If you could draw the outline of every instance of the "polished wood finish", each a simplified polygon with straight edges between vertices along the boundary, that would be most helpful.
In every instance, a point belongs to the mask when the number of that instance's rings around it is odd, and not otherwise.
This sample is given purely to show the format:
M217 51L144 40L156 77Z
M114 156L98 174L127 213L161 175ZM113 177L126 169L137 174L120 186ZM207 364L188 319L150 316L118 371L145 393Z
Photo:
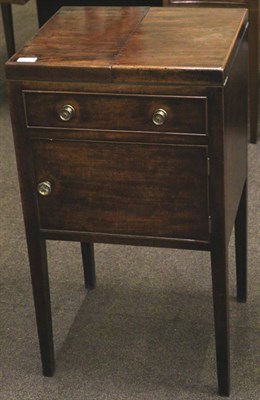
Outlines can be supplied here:
M161 6L163 0L124 0L122 3L122 0L54 0L56 1L50 0L36 0L38 14L39 26L42 26L60 7L67 6L126 6Z
M157 6L161 5L168 6L180 6L225 7L247 7L249 10L249 19L250 23L249 30L249 49L250 71L250 76L249 80L250 84L250 140L253 144L257 142L258 130L259 82L259 19L259 0L137 0L129 0L124 2L124 6L142 6L146 5ZM63 5L77 6L81 5L110 6L118 6L122 5L122 0L110 0L108 3L107 0L97 0L93 1L89 0L79 0L75 2L68 0L62 0L53 2L49 0L37 0L38 17L40 26L44 23Z
M23 49L8 63L7 78L16 79L16 69L20 79L29 79L40 80L45 79L47 73L51 74L53 80L59 81L66 80L81 81L120 82L135 82L143 83L152 81L163 84L172 83L193 84L195 79L197 84L205 84L216 85L223 84L228 74L232 54L236 52L236 45L232 47L230 43L233 38L239 36L242 27L230 17L234 15L241 16L241 9L223 9L219 16L215 14L214 10L202 9L199 14L196 9L183 10L179 8L174 10L162 8L157 9L145 7L123 8L63 8L56 18L49 21L48 30L44 29ZM30 65L15 62L18 57L30 57L37 56L37 62ZM163 35L156 34L155 24L163 27ZM98 29L100 19L105 19L105 25ZM173 26L171 19L177 22L182 17L181 23ZM229 29L223 32L223 24L229 25ZM204 26L197 27L203 18ZM67 31L61 36L65 25ZM174 51L169 51L170 46L174 46ZM165 17L170 14L170 21ZM212 35L212 30L219 33ZM141 45L139 36L143 37ZM86 25L86 18L90 19ZM133 33L129 38L129 31ZM50 46L48 40L52 38ZM60 47L63 40L64 46Z
M12 10L11 5L14 4L18 4L22 5L28 2L28 0L0 0L2 16L4 31L6 43L7 50L7 54L9 58L15 53L15 43L13 25Z
M249 80L249 91L250 121L250 139L251 143L256 143L258 135L259 103L259 0L163 0L163 6L185 6L192 7L190 6L199 7L240 7L248 8L249 12L249 63L250 67ZM216 16L218 12L216 9Z
M116 235L120 234L145 236L177 238L207 241L209 236L208 217L207 152L206 146L165 145L158 152L158 146L151 144L130 143L90 142L78 141L69 145L64 141L51 142L35 140L32 144L36 182L40 182L47 178L53 185L52 195L46 197L38 196L39 221L40 229L95 232L105 233Z
M25 105L25 110L27 119L28 127L48 127L69 129L78 128L93 130L103 130L120 131L129 130L129 125L131 130L136 131L180 133L189 133L201 135L207 135L206 106L206 97L189 97L149 96L125 95L85 93L80 94L51 92L47 93L41 93L34 91L24 91ZM71 105L75 111L75 115L68 121L63 121L59 116L60 110L67 104ZM153 114L159 109L164 109L167 113L166 122L161 125L155 125L152 118ZM99 119L100 109L104 118ZM186 119L180 117L186 114Z
M245 301L246 283L246 252L247 110L248 71L247 12L241 9L221 9L217 16L214 9L138 8L64 8L46 24L35 38L7 63L12 120L30 262L44 375L51 375L54 370L54 357L51 330L50 305L46 257L43 247L47 239L80 241L86 288L95 287L95 276L93 243L97 242L167 247L211 251L211 261L219 394L227 396L229 392L228 244L233 225L236 233L238 300ZM75 112L69 121L60 121L59 111L66 103L74 107ZM156 108L165 110L168 116L162 125L158 126L151 121ZM37 191L38 184L46 180L51 186L51 194L42 197ZM17 62L18 57L38 57L35 62Z

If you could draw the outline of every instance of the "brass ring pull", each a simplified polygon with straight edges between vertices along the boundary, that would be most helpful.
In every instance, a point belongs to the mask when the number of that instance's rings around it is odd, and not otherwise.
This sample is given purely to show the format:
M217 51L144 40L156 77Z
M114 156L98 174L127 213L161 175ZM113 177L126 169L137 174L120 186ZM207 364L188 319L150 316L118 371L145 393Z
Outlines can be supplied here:
M66 122L71 120L74 116L75 114L75 110L73 106L69 105L64 105L59 111L59 116L61 120Z
M52 187L50 182L48 181L42 181L44 182L40 182L37 187L38 193L43 196L48 196L50 195L52 191Z
M157 109L154 113L152 117L152 120L155 125L160 126L164 124L167 119L168 115L166 111L163 109Z

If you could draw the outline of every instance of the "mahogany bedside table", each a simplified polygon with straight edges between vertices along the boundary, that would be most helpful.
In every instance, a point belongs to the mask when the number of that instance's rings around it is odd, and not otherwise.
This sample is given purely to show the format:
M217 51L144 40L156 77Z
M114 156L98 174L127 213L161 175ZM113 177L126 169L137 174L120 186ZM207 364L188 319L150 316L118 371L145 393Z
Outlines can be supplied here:
M93 242L99 242L177 248L210 251L212 275L219 394L229 395L228 267L227 256L229 239L235 223L237 276L237 300L246 302L246 271L247 235L246 231L247 183L247 136L248 80L247 11L240 9L222 9L216 14L214 9L151 8L147 7L113 8L88 8L64 8L54 16L24 48L10 59L6 67L10 95L12 120L32 280L43 371L45 376L52 376L54 369L54 354L47 263L45 245L47 239L81 241L86 287L93 288L95 284Z

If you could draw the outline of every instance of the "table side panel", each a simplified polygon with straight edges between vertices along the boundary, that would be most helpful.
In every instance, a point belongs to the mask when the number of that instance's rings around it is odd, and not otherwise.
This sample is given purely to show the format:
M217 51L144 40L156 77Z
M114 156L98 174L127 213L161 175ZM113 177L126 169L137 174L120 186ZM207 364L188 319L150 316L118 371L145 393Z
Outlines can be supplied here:
M248 131L248 50L247 39L245 36L238 53L231 69L227 83L224 89L224 128L225 134L224 138L225 152L224 164L225 166L225 196L226 220L226 228L227 236L229 237L233 227L240 199L247 175L247 153Z

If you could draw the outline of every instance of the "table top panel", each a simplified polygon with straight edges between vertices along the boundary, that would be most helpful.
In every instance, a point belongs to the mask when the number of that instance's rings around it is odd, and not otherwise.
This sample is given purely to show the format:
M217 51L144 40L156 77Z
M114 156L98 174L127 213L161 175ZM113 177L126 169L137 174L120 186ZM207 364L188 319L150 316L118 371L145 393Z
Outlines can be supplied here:
M42 79L59 80L63 79L80 80L97 79L105 81L144 81L149 80L169 82L173 82L180 80L185 83L194 82L195 77L198 82L211 83L221 83L224 79L237 44L244 31L247 20L247 11L243 9L219 9L217 13L213 8L165 8L131 7L64 7L50 20L26 46L12 57L7 64L7 78L12 79ZM16 61L22 57L36 57L37 61L30 63Z
M215 69L220 69L224 70L236 37L241 27L241 17L244 12L239 9L222 9L217 12L213 9L203 8L199 9L191 8L181 9L183 8L171 9L171 13L166 8L156 9L151 8L144 19L135 32L129 39L128 44L118 56L114 64L119 65L130 65L130 59L132 68L137 66L146 68L151 66L157 68L163 67L179 69L193 69L195 68L208 70Z

